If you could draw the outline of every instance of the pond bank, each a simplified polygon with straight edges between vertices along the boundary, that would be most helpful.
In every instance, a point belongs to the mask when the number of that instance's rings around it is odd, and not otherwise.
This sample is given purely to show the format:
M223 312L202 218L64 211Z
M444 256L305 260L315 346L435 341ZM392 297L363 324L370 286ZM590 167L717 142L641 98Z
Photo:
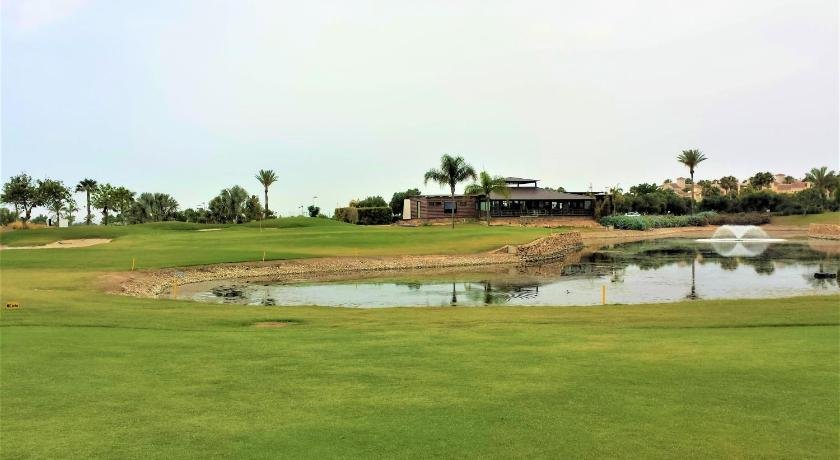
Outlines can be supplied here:
M141 297L153 297L161 295L176 286L194 283L228 279L255 278L288 281L322 279L385 271L425 269L449 269L453 268L500 265L522 265L550 260L560 262L584 247L670 237L705 237L714 232L715 227L688 227L679 228L656 229L645 231L617 230L602 230L556 233L523 245L505 247L486 253L463 255L430 255L375 257L336 257L222 264L109 274L101 279L101 287L108 292ZM781 229L766 228L770 234L788 237L805 235L803 228Z

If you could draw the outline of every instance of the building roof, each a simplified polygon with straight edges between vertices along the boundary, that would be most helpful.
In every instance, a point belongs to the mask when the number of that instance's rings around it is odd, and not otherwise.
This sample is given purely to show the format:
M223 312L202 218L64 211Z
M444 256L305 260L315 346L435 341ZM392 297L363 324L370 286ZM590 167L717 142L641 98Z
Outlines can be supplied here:
M505 177L505 182L508 183L520 184L521 183L533 183L535 184L539 181L536 179L532 179L516 177Z
M505 196L499 193L491 193L490 199L495 200L535 200L556 201L589 200L594 200L595 198L590 196L559 192L553 190L537 187L527 187L521 188L517 187L509 188L509 195Z

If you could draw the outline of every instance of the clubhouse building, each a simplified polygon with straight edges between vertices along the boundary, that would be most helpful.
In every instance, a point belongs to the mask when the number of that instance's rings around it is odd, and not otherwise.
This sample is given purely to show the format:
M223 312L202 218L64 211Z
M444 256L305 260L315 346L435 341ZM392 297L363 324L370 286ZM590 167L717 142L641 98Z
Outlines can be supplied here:
M596 197L588 195L575 193L566 193L536 186L539 180L514 177L506 177L505 181L509 189L508 196L493 192L489 198L490 214L492 218L501 217L511 218L518 217L561 217L572 216L593 217ZM483 195L456 195L454 201L450 195L426 195L407 198L404 203L403 220L424 219L441 219L454 217L458 219L474 219L486 217L487 197Z

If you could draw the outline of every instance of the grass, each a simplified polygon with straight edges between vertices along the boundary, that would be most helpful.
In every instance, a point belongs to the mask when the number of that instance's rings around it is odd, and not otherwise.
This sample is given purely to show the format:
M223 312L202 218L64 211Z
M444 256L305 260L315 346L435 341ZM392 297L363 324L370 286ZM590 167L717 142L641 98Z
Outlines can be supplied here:
M779 216L774 216L771 221L772 224L781 225L785 225L806 226L811 223L826 224L836 224L840 225L840 212L826 212L828 213L801 215Z
M502 227L365 228L329 223L307 228L289 221L269 230L240 226L207 233L180 225L11 232L2 235L3 244L23 245L81 236L115 238L111 244L79 249L3 251L0 255L2 301L18 300L24 308L0 312L0 433L3 457L97 457L124 458L249 457L621 457L836 457L840 424L840 300L839 296L752 301L709 301L663 305L586 308L445 308L361 310L350 309L226 306L103 295L94 287L101 273L123 268L133 253L148 267L253 259L253 253L266 246L275 258L478 251L535 238L545 230ZM253 323L276 320L293 322L288 328L256 329Z

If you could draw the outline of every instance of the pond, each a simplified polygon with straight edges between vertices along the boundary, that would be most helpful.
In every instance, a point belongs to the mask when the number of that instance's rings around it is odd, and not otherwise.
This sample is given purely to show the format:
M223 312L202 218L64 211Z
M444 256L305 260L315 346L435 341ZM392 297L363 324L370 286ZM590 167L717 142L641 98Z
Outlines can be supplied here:
M613 245L585 250L565 262L526 267L498 266L445 271L423 271L380 273L361 279L291 284L256 280L218 281L188 285L181 288L179 297L198 301L255 305L315 305L345 307L475 306L496 305L525 306L576 306L608 304L628 304L668 302L690 299L766 298L840 293L836 277L840 266L840 243L802 240L779 243L704 243L686 239L665 239Z

